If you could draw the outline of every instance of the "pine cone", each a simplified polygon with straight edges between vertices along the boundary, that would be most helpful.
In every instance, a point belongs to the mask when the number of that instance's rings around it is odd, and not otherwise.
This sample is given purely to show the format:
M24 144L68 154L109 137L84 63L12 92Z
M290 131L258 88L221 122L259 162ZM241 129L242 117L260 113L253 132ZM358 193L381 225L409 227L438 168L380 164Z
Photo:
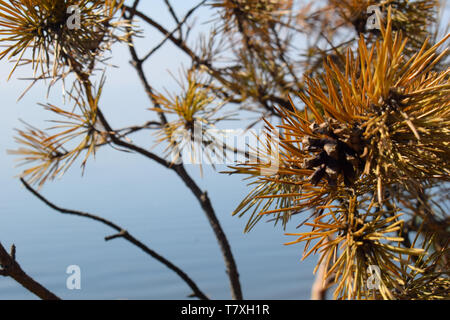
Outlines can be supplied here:
M345 186L350 186L354 181L358 172L361 170L363 165L360 156L364 147L361 130L356 125L353 128L343 127L335 122L324 122L319 125L313 122L310 127L313 132L314 136L305 136L303 140L303 145L305 150L314 153L314 157L306 159L304 161L303 167L307 169L315 169L315 172L311 175L310 180L313 185L317 185L321 179L325 178L330 186L335 186L343 180Z

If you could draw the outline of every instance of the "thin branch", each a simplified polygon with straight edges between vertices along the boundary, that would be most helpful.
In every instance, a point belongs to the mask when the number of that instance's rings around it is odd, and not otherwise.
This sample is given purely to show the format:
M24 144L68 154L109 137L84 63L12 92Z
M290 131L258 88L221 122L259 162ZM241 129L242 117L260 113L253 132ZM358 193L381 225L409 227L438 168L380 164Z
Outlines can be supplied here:
M138 125L127 127L121 129L117 129L116 132L121 134L119 137L124 137L142 130L151 129L160 129L161 127L161 123L156 121L147 121L146 123L142 125Z
M176 24L180 25L180 22L177 15L176 14L172 6L169 1L170 0L164 0L165 3L168 8L169 11L176 23Z
M230 283L231 293L233 299L238 300L242 300L243 298L237 266L228 240L221 226L210 200L207 192L203 192L200 188L187 172L182 164L171 164L168 168L174 170L195 196L207 217L209 223L215 235L222 253ZM149 98L156 107L157 105L153 93L153 89L150 84L143 69L143 61L138 57L131 36L129 38L129 48L132 59L132 63L135 68ZM107 131L112 132L111 128L100 111L99 118L104 124ZM163 125L167 124L167 120L163 112L158 112ZM130 14L129 19L132 19L137 12L136 8L129 8ZM195 56L193 52L190 53ZM143 152L142 155L146 156Z
M202 300L209 300L209 298L200 290L196 284L185 272L168 260L144 244L118 225L110 221L99 216L84 212L62 208L52 203L31 187L22 177L20 180L27 190L51 208L63 214L66 214L78 216L90 219L104 224L117 231L118 234L104 238L107 241L121 237L133 244L155 259L163 264L168 268L176 273L193 291L193 297L197 297Z
M172 163L145 149L134 144L125 141L121 139L116 135L114 130L111 127L103 114L98 107L98 113L99 119L109 134L108 135L113 143L117 145L136 152L145 156L153 160L167 168L172 168Z
M14 244L11 249L11 253L8 253L0 242L0 276L10 277L20 284L25 288L40 298L44 300L60 300L60 298L39 283L33 279L23 271L21 267L17 262L15 258L16 254L16 249Z
M204 0L189 10L184 17L179 23L177 20L177 27L173 29L170 33L166 34L163 40L156 46L143 58L142 57L142 61L145 61L159 49L164 45L169 38L174 36L174 34L178 31L180 31L180 40L181 38L181 30L182 26L186 23L187 19L201 6L207 1L205 0Z
M186 44L181 38L177 38L166 29L158 23L143 13L134 8L131 8L127 6L123 7L129 12L131 17L136 15L150 25L157 29L161 33L166 36L169 40L181 49L186 53L194 60L201 60Z

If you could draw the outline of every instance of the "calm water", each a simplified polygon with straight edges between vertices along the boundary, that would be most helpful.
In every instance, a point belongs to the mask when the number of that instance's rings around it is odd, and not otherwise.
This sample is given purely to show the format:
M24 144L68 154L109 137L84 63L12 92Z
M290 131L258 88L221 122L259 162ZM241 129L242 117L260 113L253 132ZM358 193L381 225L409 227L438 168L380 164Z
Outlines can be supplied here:
M93 221L81 218L61 215L46 207L25 190L2 169L3 187L0 197L0 239L5 246L9 247L12 241L17 245L17 260L27 272L63 298L72 299L183 299L190 293L188 288L176 275L129 243L119 239L106 243L102 237L115 232ZM203 214L194 199L178 181L177 177L136 156L116 154L114 158L109 156L114 152L107 152L99 155L83 179L76 174L69 174L63 181L49 184L42 192L61 206L84 210L104 216L120 224L151 247L184 269L211 298L224 299L229 298L228 284L218 246ZM311 271L315 259L300 262L302 245L284 246L283 242L290 240L279 227L263 223L249 234L242 233L245 221L229 215L246 189L239 179L207 171L202 183L210 185L209 191L225 230L229 237L239 267L245 297L251 299L307 299L312 281ZM3 277L0 281L0 299L23 299L34 298L16 283ZM82 274L82 289L73 291L66 289L66 267L73 264L80 265Z

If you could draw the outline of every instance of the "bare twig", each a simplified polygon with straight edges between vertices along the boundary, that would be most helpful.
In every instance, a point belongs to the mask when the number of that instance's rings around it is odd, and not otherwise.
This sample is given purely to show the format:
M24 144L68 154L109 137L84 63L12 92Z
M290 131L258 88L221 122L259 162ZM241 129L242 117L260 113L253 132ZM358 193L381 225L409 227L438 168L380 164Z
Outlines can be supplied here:
M10 277L20 284L25 288L40 298L44 300L60 300L60 298L36 281L24 272L21 267L16 260L16 248L12 244L11 253L8 253L0 242L0 276Z
M179 31L180 35L179 39L181 39L182 31L182 27L186 22L189 17L201 6L207 1L203 0L198 4L188 11L182 20L180 21L177 20L177 26L170 33L166 34L163 40L156 46L143 58L142 57L142 61L145 61L159 49L163 46L170 37L173 37L176 32ZM169 3L169 8L172 8Z
M62 208L52 203L31 187L24 179L20 179L25 188L49 207L61 213L83 217L100 222L110 227L119 233L112 236L105 237L105 240L108 241L117 238L123 238L139 248L152 257L163 264L168 268L173 271L193 290L193 294L190 296L197 297L202 300L209 300L209 298L200 290L196 284L185 272L168 260L144 244L115 223L103 218L92 214L79 211Z
M169 1L170 0L164 0L165 3L168 8L168 9L176 23L177 23L179 26L180 22L177 15L176 14L173 7L172 6Z

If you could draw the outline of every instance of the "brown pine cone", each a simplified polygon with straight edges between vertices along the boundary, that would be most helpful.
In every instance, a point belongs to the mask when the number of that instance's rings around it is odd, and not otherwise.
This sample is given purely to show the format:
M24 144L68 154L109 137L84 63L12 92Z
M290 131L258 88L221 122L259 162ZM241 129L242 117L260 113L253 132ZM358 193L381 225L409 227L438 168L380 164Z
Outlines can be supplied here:
M324 122L319 125L313 122L310 127L315 136L325 136L320 138L309 136L305 136L302 142L305 150L312 152L314 156L304 160L303 167L307 169L315 169L315 172L311 175L310 180L312 184L317 185L322 179L326 179L330 186L335 186L342 180L346 186L350 186L354 181L357 174L362 168L362 161L359 156L364 148L361 130L355 126L352 128L340 127L335 123Z

